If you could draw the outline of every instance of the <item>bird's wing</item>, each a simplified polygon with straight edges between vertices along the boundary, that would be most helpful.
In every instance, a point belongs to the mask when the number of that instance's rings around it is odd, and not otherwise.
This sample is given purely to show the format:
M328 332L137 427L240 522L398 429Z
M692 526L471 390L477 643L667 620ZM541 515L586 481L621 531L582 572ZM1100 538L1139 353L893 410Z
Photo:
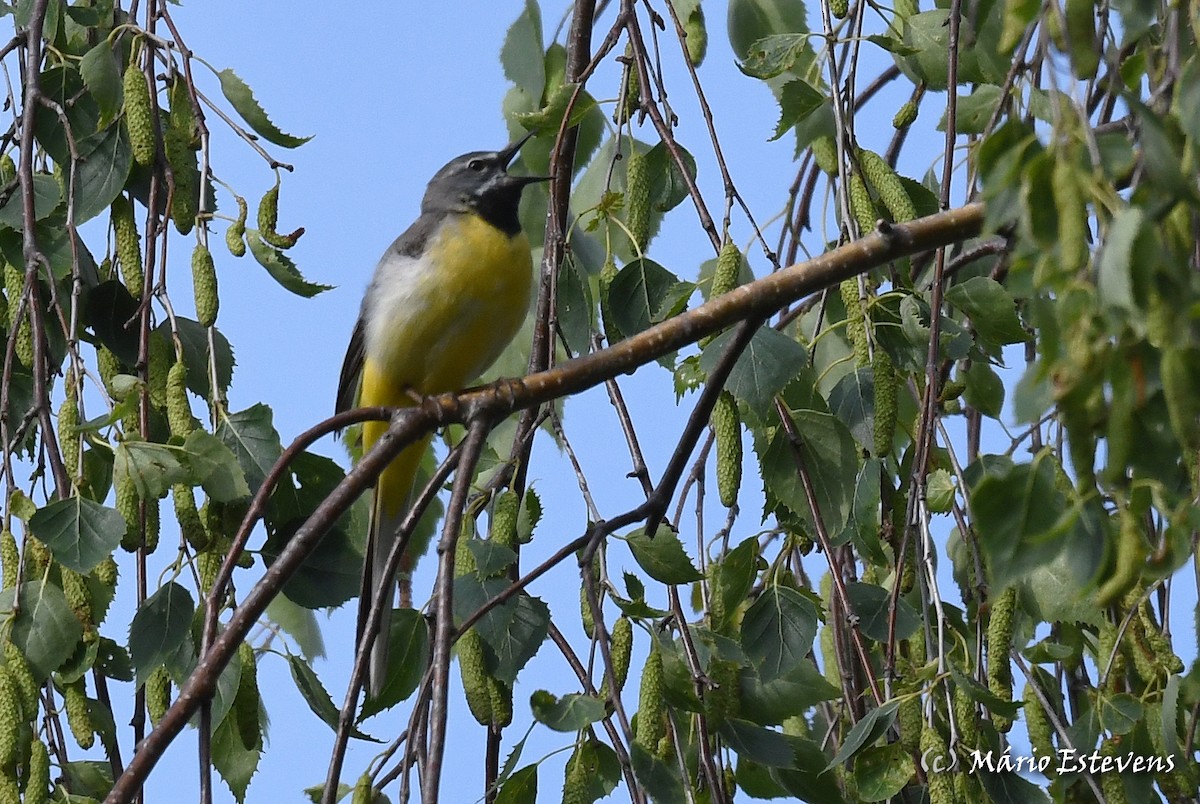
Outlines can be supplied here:
M363 318L361 314L355 325L342 366L337 393L335 411L339 413L353 409L356 405L365 352L365 327Z
M368 304L369 292L354 328L341 371L336 400L335 412L342 412L356 408L366 346L366 329L365 322L369 314ZM416 258L422 254L429 239L443 218L439 215L423 214L393 242L380 261L381 267L397 257Z

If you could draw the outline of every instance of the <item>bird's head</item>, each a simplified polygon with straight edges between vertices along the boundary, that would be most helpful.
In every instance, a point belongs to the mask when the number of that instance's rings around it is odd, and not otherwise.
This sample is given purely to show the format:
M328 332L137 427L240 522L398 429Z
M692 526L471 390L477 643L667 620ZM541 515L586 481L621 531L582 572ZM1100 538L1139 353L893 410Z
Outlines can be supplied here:
M549 179L543 176L512 175L507 170L519 150L533 136L531 132L516 142L499 151L484 151L472 152L456 157L439 170L429 182L422 203L422 212L461 212L474 211L509 234L515 234L520 231L517 213L522 191L527 185Z

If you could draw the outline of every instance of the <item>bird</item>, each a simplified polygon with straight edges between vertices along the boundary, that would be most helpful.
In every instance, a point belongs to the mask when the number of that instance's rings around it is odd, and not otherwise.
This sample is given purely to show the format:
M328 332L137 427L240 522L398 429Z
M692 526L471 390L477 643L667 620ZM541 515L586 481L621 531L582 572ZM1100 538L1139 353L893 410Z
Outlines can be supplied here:
M475 151L453 158L428 181L417 219L386 249L365 292L341 370L336 402L336 412L371 406L405 407L415 405L423 397L462 389L490 367L516 335L528 314L533 283L532 251L517 214L524 188L550 177L510 174L507 169L534 131L499 151ZM381 626L374 644L366 678L369 695L377 697L386 686L388 632L397 581L382 577L387 557L406 513L418 467L431 439L429 435L404 449L380 474L374 486L359 614L360 637L376 590L387 590ZM411 605L410 574L418 556L410 548L399 565L402 605ZM361 428L364 454L389 427L386 421L366 421Z

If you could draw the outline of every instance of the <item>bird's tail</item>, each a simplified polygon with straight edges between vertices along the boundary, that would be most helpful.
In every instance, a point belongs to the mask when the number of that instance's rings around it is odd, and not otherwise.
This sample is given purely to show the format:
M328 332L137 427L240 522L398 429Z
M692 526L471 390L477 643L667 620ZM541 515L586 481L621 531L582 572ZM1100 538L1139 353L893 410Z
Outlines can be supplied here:
M390 624L397 583L400 591L400 606L405 609L412 606L411 572L422 551L411 542L402 555L395 578L384 578L387 559L409 507L410 497L413 493L413 484L421 459L430 444L428 437L405 448L379 476L375 489L364 566L358 621L358 634L361 638L372 603L379 590L385 590L380 625L372 650L367 686L370 695L375 698L383 691L387 677Z

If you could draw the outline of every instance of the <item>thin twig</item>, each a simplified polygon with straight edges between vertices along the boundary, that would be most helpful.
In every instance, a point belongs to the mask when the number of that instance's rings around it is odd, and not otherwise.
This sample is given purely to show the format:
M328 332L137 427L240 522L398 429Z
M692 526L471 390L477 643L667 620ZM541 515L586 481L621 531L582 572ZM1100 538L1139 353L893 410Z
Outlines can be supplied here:
M459 536L461 519L471 487L471 482L487 434L492 427L490 418L483 416L470 421L468 433L462 447L462 453L437 552L439 560L435 589L433 642L431 655L432 679L432 698L428 742L429 750L422 776L422 801L434 804L438 801L448 716L449 669L455 632L453 617L453 586L456 542Z
M380 588L368 612L355 654L355 660L341 710L322 797L322 804L332 804L336 801L344 757L353 728L360 694L370 660L371 651L379 631L384 607L390 605L390 590ZM434 499L452 470L458 465L459 450L455 450L442 463L408 510L399 528L397 536L388 554L382 575L393 578L419 519Z

